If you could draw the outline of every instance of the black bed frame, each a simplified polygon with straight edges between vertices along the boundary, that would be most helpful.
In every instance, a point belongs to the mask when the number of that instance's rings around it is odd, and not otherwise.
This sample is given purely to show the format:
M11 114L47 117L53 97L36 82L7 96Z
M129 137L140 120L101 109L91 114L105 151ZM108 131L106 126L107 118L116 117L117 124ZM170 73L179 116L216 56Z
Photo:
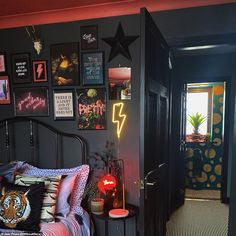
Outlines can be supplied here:
M37 142L35 142L37 133L35 130L39 128L38 127L42 126L51 131L56 137L56 168L61 168L62 166L62 162L60 153L60 141L62 137L66 137L78 141L79 144L81 148L82 162L81 164L85 164L87 161L86 162L87 152L87 143L85 139L83 137L76 134L63 132L52 126L40 120L35 119L30 117L11 117L6 119L0 120L0 128L1 128L5 129L4 133L5 139L5 146L7 155L7 159L9 162L15 160L14 155L13 157L10 153L14 147L14 143L11 142L11 135L15 135L10 133L12 132L11 131L10 126L15 124L24 122L29 125L29 146L31 149L31 162L37 166L38 162L38 155L35 155L35 152L37 152Z

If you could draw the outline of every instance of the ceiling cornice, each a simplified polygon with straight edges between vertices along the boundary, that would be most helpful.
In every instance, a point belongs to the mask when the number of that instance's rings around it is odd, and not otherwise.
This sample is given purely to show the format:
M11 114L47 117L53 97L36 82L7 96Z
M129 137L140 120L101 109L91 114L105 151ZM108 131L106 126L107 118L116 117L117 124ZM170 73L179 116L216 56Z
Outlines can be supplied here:
M184 8L196 7L200 6L213 5L225 3L235 3L236 0L227 0L227 2L223 0L194 0L190 1L182 0L177 1L175 0L163 0L159 1L155 0L126 0L128 1L111 2L101 4L86 6L54 10L48 10L37 12L23 14L0 16L0 29L9 28L20 27L30 25L35 25L55 23L67 22L90 19L100 18L133 14L137 14L140 12L140 8L145 7L151 12Z

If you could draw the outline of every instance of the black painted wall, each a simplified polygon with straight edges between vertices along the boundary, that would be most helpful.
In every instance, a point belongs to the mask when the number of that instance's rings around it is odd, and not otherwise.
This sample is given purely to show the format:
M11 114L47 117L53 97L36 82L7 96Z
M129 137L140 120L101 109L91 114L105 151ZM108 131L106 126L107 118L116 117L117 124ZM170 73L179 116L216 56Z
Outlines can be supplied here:
M0 51L6 52L7 56L7 69L12 83L12 77L10 59L10 54L15 53L29 52L31 55L31 60L44 59L48 60L48 69L49 83L14 84L10 83L11 92L18 87L30 87L47 86L49 89L50 113L50 117L37 117L64 131L82 135L88 142L90 152L98 151L103 151L107 140L115 142L118 149L118 141L116 135L116 128L111 121L112 115L112 105L117 101L107 99L107 130L77 130L77 121L53 121L53 106L52 95L53 89L61 89L70 88L75 89L83 86L59 87L54 87L51 85L50 62L50 45L59 43L76 42L80 42L80 26L98 24L99 46L99 50L105 51L105 64L106 82L105 86L107 87L107 67L131 67L132 71L132 100L125 101L124 111L127 115L127 119L124 126L124 130L121 134L120 142L119 146L120 158L123 158L125 162L126 184L128 201L138 205L138 195L137 188L134 182L138 177L139 143L139 38L133 43L129 47L132 58L132 61L127 60L126 58L120 55L108 63L108 58L110 51L110 47L100 38L111 37L115 35L119 22L121 22L126 35L139 35L139 16L133 16L117 17L109 19L100 19L88 21L73 22L69 23L44 25L37 27L40 29L44 44L44 50L39 57L33 49L33 45L24 28L9 29L0 31ZM10 105L0 105L0 120L14 115L13 101ZM46 151L41 154L50 157ZM72 162L66 164L70 165L75 164ZM51 163L50 159L45 165ZM20 159L25 157L16 157ZM73 152L69 149L68 152Z

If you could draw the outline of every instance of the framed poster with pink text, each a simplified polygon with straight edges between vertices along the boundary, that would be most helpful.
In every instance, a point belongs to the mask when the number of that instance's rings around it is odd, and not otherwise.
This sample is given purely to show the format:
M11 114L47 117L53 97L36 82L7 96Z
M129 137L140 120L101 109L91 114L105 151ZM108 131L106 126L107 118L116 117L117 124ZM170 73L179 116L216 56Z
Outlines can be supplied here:
M14 105L15 115L18 116L49 116L49 108L48 93L48 89L45 87L34 87L32 88L15 88L14 92L13 93L14 101Z
M78 89L77 92L77 109L78 127L79 129L86 130L90 129L95 130L102 130L106 129L106 89L104 88L87 88L85 89Z

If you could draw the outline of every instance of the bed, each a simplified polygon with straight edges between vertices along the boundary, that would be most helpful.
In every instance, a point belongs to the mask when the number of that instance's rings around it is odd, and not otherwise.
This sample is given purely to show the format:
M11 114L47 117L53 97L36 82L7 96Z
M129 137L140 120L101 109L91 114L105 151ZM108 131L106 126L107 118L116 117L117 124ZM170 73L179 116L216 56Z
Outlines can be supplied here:
M90 235L90 218L88 213L84 208L82 204L82 197L89 173L89 167L86 163L87 151L87 144L84 138L76 134L63 132L44 122L33 118L25 117L14 117L9 119L0 120L0 161L2 164L0 167L1 184L0 221L0 229L1 235L15 235L72 236L86 236ZM40 216L39 220L36 216ZM11 216L14 220L10 219Z

